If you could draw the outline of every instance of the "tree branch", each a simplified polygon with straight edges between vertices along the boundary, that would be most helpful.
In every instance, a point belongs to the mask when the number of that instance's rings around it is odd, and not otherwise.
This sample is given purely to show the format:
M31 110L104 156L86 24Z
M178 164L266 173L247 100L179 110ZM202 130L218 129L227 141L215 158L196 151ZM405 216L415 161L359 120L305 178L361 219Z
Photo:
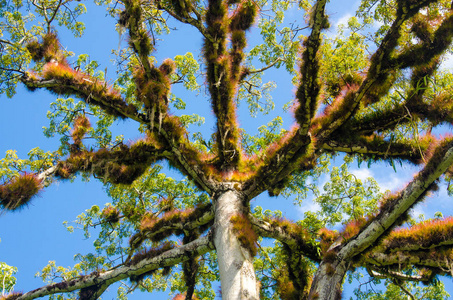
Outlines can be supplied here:
M130 239L131 250L135 250L146 240L155 241L164 239L175 233L193 232L204 225L206 225L214 219L214 211L211 203L199 206L194 209L189 209L185 211L172 211L158 219L152 217L141 221L143 222L139 232L133 235ZM128 256L131 257L132 253Z
M345 132L344 135L338 134L337 139L331 138L323 144L321 146L323 150L353 154L361 154L374 160L380 159L400 159L407 160L413 163L419 163L423 161L421 154L426 151L429 144L425 143L421 145L415 140L406 143L394 141L389 141L378 135L351 137L347 136L343 141L342 139L346 134Z
M274 66L279 62L283 61L283 59L281 58L277 58L275 61L264 67L260 69L254 70L247 70L247 74L254 74L258 73L263 72L273 67Z
M437 274L452 274L452 268L453 264L450 258L452 254L452 249L447 249L440 247L442 248L434 248L429 250L415 251L403 251L391 253L386 253L379 251L373 251L361 259L360 265L369 265L373 268L387 270L400 270L406 268L412 268L417 267L422 268L427 267L434 271Z
M338 253L339 260L347 260L360 253L374 244L377 239L394 225L397 220L411 208L414 204L422 199L435 181L453 164L453 141L447 138L442 144L438 146L433 155L424 168L409 184L406 188L399 193L395 198L389 198L386 202L381 205L381 210L377 216L366 226L362 230L359 234L342 246Z
M105 290L105 287L120 280L134 276L138 276L143 274L160 268L174 265L189 259L187 255L196 256L202 255L214 249L211 239L211 233L206 236L201 237L189 243L174 249L169 250L155 257L147 258L143 259L136 263L131 265L125 265L103 272L96 272L90 275L84 276L63 282L47 285L24 294L14 299L21 300L27 300L60 293L64 293L91 287L100 287Z
M118 92L108 89L105 83L99 81L99 79L88 76L80 72L75 71L69 67L60 65L51 62L46 64L47 68L43 78L37 78L28 73L20 80L30 89L45 88L57 94L64 95L72 94L77 96L82 99L87 103L96 105L102 108L106 113L123 118L129 118L143 124L149 124L149 118L145 115L138 112L134 106L125 102Z
M379 101L390 89L393 85L395 78L395 74L398 69L392 62L391 54L398 45L398 40L401 34L400 30L406 20L407 20L424 7L436 0L427 0L411 3L403 1L399 2L396 17L390 28L376 51L370 59L371 63L365 79L361 83L359 87L355 86L347 91L344 97L337 99L335 105L327 108L326 113L315 119L312 134L320 141L326 141L332 133L340 127L355 114L361 102L365 105Z
M275 239L287 245L292 249L297 249L310 259L317 262L321 261L318 243L311 237L309 233L304 230L298 225L288 220L262 220L254 217L253 215L249 214L249 218L252 224L254 229L260 236Z
M37 178L42 181L46 180L49 177L53 175L54 175L57 170L58 166L56 165L55 165L42 172L38 174L37 173Z
M369 274L373 277L382 279L386 279L390 277L395 278L399 280L410 281L426 281L430 280L426 277L421 275L409 275L399 272L388 270L378 270L370 269L368 268L367 270Z
M219 0L209 1L206 16L207 32L209 36L216 37L212 40L205 38L204 51L207 73L207 79L213 110L217 120L216 145L219 164L216 166L219 171L228 176L236 169L241 158L241 150L239 147L239 138L240 134L238 128L236 112L236 105L234 101L235 87L236 83L232 79L230 58L227 51L227 39L229 28L228 7L225 1Z
M448 246L453 245L453 216L442 220L436 219L416 224L408 228L400 228L393 231L382 242L380 246L378 246L379 250L385 253L404 251L415 251L433 249L442 246Z
M261 164L255 175L245 182L242 189L250 200L264 191L268 190L271 195L277 195L283 186L278 182L284 182L294 170L299 169L312 168L314 160L317 158L317 153L314 152L314 148L310 135L300 135L299 127L292 130L294 131L289 132L278 141L268 147L264 160Z
M318 107L318 100L320 88L318 72L319 72L319 61L317 55L321 42L321 30L328 27L328 21L325 12L326 0L318 0L313 9L310 23L312 30L310 35L304 42L305 49L302 55L302 64L300 72L301 74L300 84L296 93L296 97L298 101L299 105L295 112L295 116L300 126L300 134L305 135L307 134L312 120Z

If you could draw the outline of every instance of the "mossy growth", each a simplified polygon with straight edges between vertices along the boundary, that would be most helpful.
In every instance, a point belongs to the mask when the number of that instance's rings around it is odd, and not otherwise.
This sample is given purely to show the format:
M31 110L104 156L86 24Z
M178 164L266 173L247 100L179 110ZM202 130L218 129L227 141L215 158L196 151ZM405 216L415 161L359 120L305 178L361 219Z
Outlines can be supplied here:
M47 87L48 90L59 95L75 95L103 109L108 114L122 118L124 118L128 115L134 115L138 112L134 105L126 103L119 92L107 85L106 83L82 73L74 70L67 65L50 62L43 66L42 78L48 80L55 81L56 84L53 84ZM27 80L25 84L32 87L34 86L32 80Z
M101 217L102 219L110 223L110 224L114 224L118 223L120 219L120 215L118 209L115 207L111 206L107 206L102 210Z
M96 285L92 285L94 286L87 287L80 289L79 294L79 300L86 300L93 299L93 297L97 292L99 290L100 286Z
M159 69L165 76L169 76L174 73L176 69L176 65L172 59L165 59L161 65L160 64Z
M369 223L372 218L362 217L351 220L351 221L348 222L340 233L340 235L343 239L343 242L346 242L350 240L359 234L359 233L365 226L369 224ZM374 215L371 216L374 217Z
M453 237L453 217L448 217L450 218L429 220L424 222L419 223L408 228L402 228L392 231L383 242L383 246L390 251L396 251L400 249L406 249L413 247L425 249L450 241Z
M123 144L114 149L99 149L97 152L84 150L73 153L64 161L60 161L56 172L56 176L66 179L78 172L88 172L97 175L105 180L115 184L131 184L137 178L144 173L151 163L155 162L161 158L160 145L158 141L154 140L151 134L144 140L140 140L128 146Z
M4 295L2 295L0 296L0 300L13 300L17 299L24 294L20 292L12 292L12 293Z
M292 283L287 287L289 288L293 287L295 289L291 294L297 297L294 299L304 299L308 294L311 283L310 264L308 260L304 255L304 253L298 250L297 247L291 247L283 243L282 247L284 258L287 268L285 274L289 280L285 280Z
M256 4L252 1L243 1L239 5L237 9L235 14L231 17L230 26L230 31L234 31L239 30L244 31L248 29L252 26L255 21L255 18L257 14L257 8Z
M320 239L320 244L322 253L327 253L328 250L333 243L334 242L338 239L339 235L338 231L330 230L326 228L323 228L318 231L318 236Z
M440 26L436 30L430 39L409 48L396 57L395 60L396 64L401 68L405 68L413 66L425 65L429 65L437 56L442 54L451 44L453 37L453 14L444 19Z
M142 217L140 225L140 231L132 236L130 240L130 247L134 249L138 248L144 240L145 237L151 241L158 242L174 234L179 235L185 234L181 228L186 224L197 221L200 218L207 212L212 210L212 203L198 204L194 209L190 208L182 211L180 210L174 210L166 212L158 219L153 213L147 213ZM204 226L211 226L212 221L199 227L199 231L192 234L197 234L204 231Z
M170 3L174 12L179 16L184 17L188 17L188 15L193 9L193 7L191 1L185 0L169 0Z
M242 70L241 64L244 58L244 54L243 50L246 46L246 42L245 31L236 30L231 33L231 40L232 48L230 52L231 66L230 72L232 81L238 82L241 77L241 68Z
M295 117L299 124L303 125L308 124L314 116L319 103L319 94L321 87L318 74L320 68L318 56L313 54L318 50L320 43L320 39L316 39L306 38L303 43L306 48L302 54L302 64L300 68L300 72L301 76L300 80L300 84L296 92L296 97L299 104L295 111Z
M54 61L60 63L67 64L66 60L60 48L58 39L56 33L48 33L42 37L42 41L41 43L36 40L32 41L33 42L28 43L26 47L34 61L37 62L44 60L46 62Z
M232 224L232 229L234 233L240 242L242 247L248 250L251 256L255 256L257 252L257 242L258 236L254 230L250 221L244 214L238 214L231 216L230 221Z
M33 174L24 173L22 175L15 177L8 182L0 186L0 205L5 209L14 211L22 208L27 205L32 198L38 194L42 187L42 182Z
M140 251L140 252L133 256L129 263L129 265L134 265L140 262L145 259L151 259L165 252L174 248L175 248L175 246L173 242L165 241L167 242L162 243L159 247L151 248Z
M426 16L422 16L421 14L417 14L413 19L411 28L411 32L418 38L423 42L430 42L432 39L432 29L428 22Z
M73 130L71 134L72 137L75 145L81 145L81 142L85 135L91 127L90 121L87 117L83 115L78 115L74 120L73 125Z
M276 291L282 300L299 300L299 293L294 286L293 282L289 279L289 277L288 273L286 269L280 269L276 278Z
M174 63L170 60L166 60L159 69L153 66L151 68L147 73L143 68L136 69L134 76L136 84L136 96L138 100L144 103L145 107L149 110L154 107L154 112L157 113L166 112L168 103L167 96L170 90L170 76L174 69ZM157 106L159 110L155 110ZM151 116L152 119L154 116Z

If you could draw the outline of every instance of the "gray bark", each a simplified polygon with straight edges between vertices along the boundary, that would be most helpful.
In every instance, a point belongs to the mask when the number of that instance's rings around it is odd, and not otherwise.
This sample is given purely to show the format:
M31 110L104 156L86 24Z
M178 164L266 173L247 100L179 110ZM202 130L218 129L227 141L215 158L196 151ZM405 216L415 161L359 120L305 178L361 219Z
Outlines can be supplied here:
M256 300L260 298L257 289L256 277L252 263L253 259L248 249L243 248L232 229L232 224L230 220L233 215L244 213L243 196L233 188L229 188L216 197L215 202L215 216L214 243L217 253L222 295L222 299L225 300L251 299Z

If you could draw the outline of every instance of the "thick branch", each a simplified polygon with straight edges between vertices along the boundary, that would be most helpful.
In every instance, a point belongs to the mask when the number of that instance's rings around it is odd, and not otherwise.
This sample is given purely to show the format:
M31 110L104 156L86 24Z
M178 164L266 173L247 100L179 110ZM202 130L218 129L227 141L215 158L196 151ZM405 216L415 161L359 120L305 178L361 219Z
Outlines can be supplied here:
M189 259L188 253L192 256L197 256L202 255L214 249L211 239L211 234L197 239L192 242L171 250L169 250L158 256L150 258L146 258L132 265L127 266L125 265L104 272L96 273L67 281L49 285L39 288L24 294L17 298L17 300L35 299L36 298L59 293L71 292L77 290L97 286L102 286L109 285L120 280L134 276L139 276L150 271L165 267L174 265Z
M214 40L205 39L204 51L207 68L207 79L213 110L217 119L216 145L219 161L218 169L227 174L237 169L241 152L239 146L239 132L236 117L236 106L234 102L235 84L232 80L231 71L231 64L228 53L226 48L227 44L228 26L229 21L228 16L228 7L224 1L220 0L209 1L208 8L206 14L207 31L210 36L215 37Z
M396 57L392 63L402 69L413 66L424 65L428 62L432 61L435 57L442 54L451 44L453 37L453 15L451 12L442 22L438 29L434 33L432 39L413 46Z
M450 115L451 109L449 109L451 101L444 101L452 97L444 95L437 96L427 104L427 100L423 101L423 97L432 81L427 79L432 76L439 66L439 59L433 59L430 64L412 68L411 83L411 87L405 95L401 95L403 103L394 103L391 108L377 109L370 113L352 118L345 126L349 132L356 132L367 135L376 132L380 132L386 130L394 130L397 125L412 125L417 121L416 117L421 119L431 121L435 126L440 121L453 123L453 119Z
M327 140L329 136L351 118L356 112L361 102L366 105L379 101L391 88L395 80L395 72L399 68L392 63L391 55L397 46L400 35L400 30L406 20L410 18L422 8L435 1L433 0L410 2L403 1L398 2L398 8L395 20L377 50L370 59L370 66L366 77L358 88L351 89L346 93L344 97L337 100L333 108L329 107L327 113L317 118L314 122L316 126L313 126L312 132L318 140L323 141Z
M318 72L319 70L319 63L317 55L321 42L321 30L328 26L327 16L325 14L326 0L320 0L315 4L310 21L312 29L311 33L307 40L304 43L305 48L302 55L301 78L301 82L297 91L296 95L299 105L295 113L296 118L301 128L300 131L302 135L306 135L318 106L318 99L320 88Z
M368 269L369 274L374 277L376 278L385 279L390 278L388 277L395 278L400 280L409 281L426 281L430 280L425 276L419 275L409 275L399 272L388 270L384 270L380 269L376 270L372 269Z
M200 153L191 145L186 136L176 135L175 132L181 131L182 125L179 124L180 128L175 128L175 121L171 121L177 117L172 116L168 116L164 119L162 127L158 128L158 132L165 140L168 145L169 150L172 154L171 158L169 159L171 164L194 181L200 188L210 194L212 194L215 189L215 182L208 178L208 172L204 169L206 166L206 162L200 158Z
M167 157L168 150L163 147L155 140L150 137L148 140L141 140L129 146L121 145L117 148L113 149L101 149L95 152L91 151L74 149L70 156L64 161L59 162L56 175L62 178L67 178L79 171L90 173L116 184L117 183L130 184L137 178L144 173L151 164L159 160Z
M211 222L214 218L214 213L212 204L208 204L184 211L172 211L167 214L164 214L160 219L156 219L152 216L148 218L146 217L142 221L140 232L131 237L130 242L132 250L133 250L139 247L143 241L147 240L154 241L159 241L172 235L173 234L181 234L187 232L191 233Z
M410 268L417 267L422 268L427 267L433 270L438 274L449 273L453 272L453 263L450 258L452 254L451 249L447 250L441 249L430 249L432 250L414 251L404 251L392 253L374 252L370 253L362 260L365 264L369 265L373 268L383 268L386 270L400 270L406 268Z
M378 238L394 225L396 221L412 207L415 203L423 198L432 185L453 163L453 142L448 140L439 145L432 157L424 168L397 197L390 200L382 206L381 211L358 235L342 247L338 254L338 259L349 259L362 252L367 248L373 245Z
M346 131L341 133L345 135L338 134L337 136L338 140L330 139L322 145L322 149L337 152L342 152L352 154L361 154L366 157L370 157L374 160L380 159L400 159L407 160L413 163L420 163L422 160L422 155L426 150L428 145L426 143L418 144L413 141L405 143L399 142L388 141L381 137L376 135L356 138L347 136ZM347 137L343 140L341 137Z
M270 221L261 220L249 215L249 217L254 229L260 236L275 239L287 245L292 249L296 249L301 252L307 257L314 261L319 262L321 259L318 245L314 239L298 225L286 220L268 220Z
M102 108L106 113L123 118L130 118L142 124L148 124L149 120L146 116L138 112L134 106L125 102L118 92L109 89L106 83L101 82L97 79L76 71L66 66L53 63L48 63L43 73L44 78L38 78L28 75L21 79L24 84L30 89L45 88L57 94L64 95L75 95L82 99L87 103L96 105Z
M244 184L243 189L249 199L252 199L264 191L268 190L270 194L275 195L279 193L281 186L277 183L285 181L294 170L299 169L310 168L317 155L313 152L312 141L309 135L301 135L297 127L291 132L290 132L280 140L272 145L267 149L266 158L257 173Z
M381 246L378 247L380 251L387 253L389 252L406 251L414 251L430 249L448 245L453 245L453 219L452 217L441 220L437 220L437 219L424 222L414 225L409 228L402 228L392 231L389 236L384 239Z
M152 49L151 41L146 30L143 25L142 14L142 9L140 5L139 1L129 0L124 1L125 9L121 16L120 21L123 25L127 25L129 32L130 39L130 43L137 55L141 64L143 67L147 75L149 80L151 76L152 65L149 60L149 56Z

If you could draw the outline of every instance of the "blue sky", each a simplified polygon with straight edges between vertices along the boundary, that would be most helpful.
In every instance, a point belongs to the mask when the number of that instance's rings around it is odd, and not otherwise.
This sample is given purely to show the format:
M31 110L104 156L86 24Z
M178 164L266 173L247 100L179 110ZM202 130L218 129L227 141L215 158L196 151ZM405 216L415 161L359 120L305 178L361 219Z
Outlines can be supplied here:
M102 206L111 200L105 195L102 185L94 180L87 182L77 180L73 183L61 182L54 184L41 193L28 208L16 213L3 213L0 217L0 260L18 268L16 290L25 292L43 285L42 280L34 278L34 274L39 271L51 260L56 260L57 265L70 266L74 264L74 254L94 251L93 239L86 240L80 231L69 234L61 223L73 220L83 211L96 204ZM0 130L2 139L0 143L0 154L10 149L15 149L20 157L25 157L29 150L38 146L47 151L55 150L58 146L58 139L46 139L42 133L42 127L48 124L46 116L50 103L56 98L43 90L31 93L19 86L17 94L12 100L0 95ZM126 36L119 36L115 29L115 23L105 15L103 9L86 4L89 12L81 17L87 28L83 38L75 40L68 34L60 33L61 44L77 54L88 53L93 60L97 60L101 63L100 70L108 69L107 77L113 77L115 68L110 60L114 58L110 53L110 49L117 49L120 38L123 43ZM191 52L198 57L202 42L201 37L185 26L171 34L172 40L159 42L155 53L159 62L168 57ZM384 189L394 190L404 185L417 170L411 167L399 168L396 174L390 166L379 165L369 169L351 169L359 178L374 177ZM282 210L287 218L296 219L302 217L305 210L313 208L313 204L308 200L295 210L291 199L269 198L264 194L252 202L265 208ZM349 5L338 5L341 1L332 1L327 10L334 25L328 34L333 34L339 22L343 22L354 13L353 7L357 6L357 1L348 1ZM292 99L295 88L288 84L288 78L280 71L271 73L272 79L277 81L278 87L274 97L278 106ZM210 132L214 126L212 113L208 101L200 96L188 98L188 108L204 116L206 120L203 130ZM448 209L450 200L444 192L440 192L436 200L428 200L415 209L415 213L425 213L428 217L438 210ZM277 113L252 119L245 111L246 104L239 111L240 125L254 134L259 126L270 121ZM126 140L139 138L138 132L133 130L136 126L130 122L118 121L115 130L125 135ZM284 127L289 129L294 120L290 118L285 118ZM150 296L137 293L129 299L144 299ZM110 292L104 299L114 299L115 291ZM165 294L153 299L168 299ZM290 19L300 18L296 15L289 15ZM453 295L453 289L450 285L449 290ZM179 89L173 89L176 94Z

